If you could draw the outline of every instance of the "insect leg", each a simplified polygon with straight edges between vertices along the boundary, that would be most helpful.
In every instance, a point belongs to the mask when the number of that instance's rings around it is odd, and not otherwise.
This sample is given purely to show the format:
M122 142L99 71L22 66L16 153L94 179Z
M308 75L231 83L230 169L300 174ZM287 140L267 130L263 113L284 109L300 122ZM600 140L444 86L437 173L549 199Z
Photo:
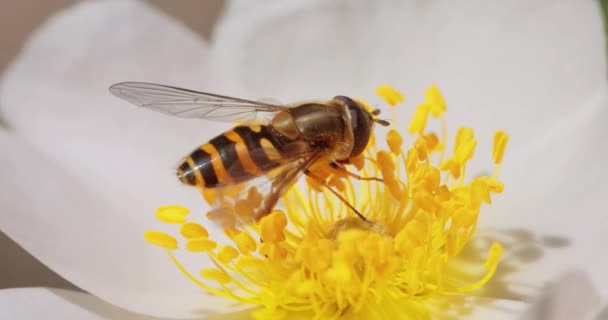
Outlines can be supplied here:
M347 175L353 178L364 181L375 181L382 182L384 181L380 178L376 177L364 177L349 171L342 164L335 162L331 162L330 164L332 168L339 170L343 172Z
M361 219L366 222L371 223L365 216L361 213L339 193L335 190L322 179L319 178L312 174L309 170L305 170L304 173L308 176L313 179L326 188L348 207Z

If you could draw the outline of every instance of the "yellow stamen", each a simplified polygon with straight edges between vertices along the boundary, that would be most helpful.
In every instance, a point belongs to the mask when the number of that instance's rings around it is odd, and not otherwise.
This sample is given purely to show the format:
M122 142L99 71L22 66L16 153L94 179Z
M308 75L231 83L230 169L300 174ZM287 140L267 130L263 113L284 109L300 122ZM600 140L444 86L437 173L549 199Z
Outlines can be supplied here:
M144 232L144 237L145 241L154 245L160 246L168 250L174 250L178 248L177 240L172 236L166 233L159 231L150 231L152 230Z
M211 251L216 248L217 245L216 242L208 239L192 239L187 242L186 249L191 252L207 252Z
M425 91L425 98L426 102L430 107L430 111L435 118L439 118L446 111L447 107L446 103L438 87L434 84Z
M225 284L231 282L231 277L225 273L217 270L215 269L202 269L200 273L203 278L207 279L214 280L221 284Z
M226 246L222 247L218 254L218 258L222 263L227 264L231 262L231 261L239 256L239 254L237 250L230 246Z
M501 245L497 243L493 243L490 249L489 256L484 264L484 268L488 270L484 277L478 281L468 286L459 288L458 289L459 292L469 292L478 289L488 282L494 274L498 265L499 260L502 255L503 250Z
M403 140L400 134L396 130L392 129L388 132L387 137L387 143L391 151L392 152L396 154L400 154L403 143Z
M248 254L256 250L257 246L256 241L247 233L243 232L235 236L233 240L234 240L237 246L237 247L242 254Z
M285 240L284 228L286 227L287 223L287 219L284 213L280 211L276 210L265 217L260 221L260 233L261 239L265 242L277 242Z
M410 123L408 131L409 133L414 134L416 133L421 134L425 130L430 110L428 104L420 104L417 108L415 113Z
M494 136L493 153L492 152L494 163L497 164L501 164L504 153L505 150L508 142L508 135L503 131L497 131Z
M181 206L175 205L169 205L167 206L162 206L157 209L155 215L160 221L167 223L185 223L185 217L190 213L189 209Z
M181 235L187 239L206 238L208 237L208 231L201 225L197 223L193 222L188 222L183 224L180 230Z
M453 152L449 154L444 113L447 105L437 86L433 85L425 91L424 99L415 110L407 132L414 135L404 139L400 133L395 108L392 121L394 126L385 134L386 148L378 147L373 134L363 155L349 159L348 171L353 167L360 172L354 175L321 161L309 169L316 179L307 179L306 190L293 186L283 198L284 211L276 209L256 223L232 226L223 230L230 243L221 243L212 238L201 224L186 221L187 209L175 206L161 207L156 214L162 222L181 225L179 230L187 252L208 256L214 267L191 272L169 251L170 257L182 273L200 287L213 294L242 303L259 306L252 314L255 319L278 319L299 317L316 320L408 318L427 320L441 318L441 308L433 304L438 296L452 297L478 289L489 281L496 271L503 249L498 243L493 244L483 265L483 275L464 279L457 258L474 234L482 205L492 203L492 196L503 191L504 187L497 177L508 140L507 134L502 131L495 132L492 156L496 168L493 175L465 179L467 164L473 157L478 143L471 128L459 128L455 137ZM221 195L233 200L233 206L216 208L207 212L207 217L215 221L248 221L266 200L258 189L239 187ZM170 250L178 249L177 240L170 235L157 231L146 231L145 240ZM380 86L376 92L392 107L403 102L403 96L390 86ZM339 191L339 195L361 212L365 219L360 218L326 189L326 184ZM427 123L431 115L441 122L439 133L428 130ZM216 199L217 193L202 191L206 197ZM411 144L404 150L404 141ZM368 179L357 180L358 175Z
M393 88L387 85L382 85L376 88L376 94L383 98L387 104L391 106L395 106L400 103L404 101L404 98L402 94Z

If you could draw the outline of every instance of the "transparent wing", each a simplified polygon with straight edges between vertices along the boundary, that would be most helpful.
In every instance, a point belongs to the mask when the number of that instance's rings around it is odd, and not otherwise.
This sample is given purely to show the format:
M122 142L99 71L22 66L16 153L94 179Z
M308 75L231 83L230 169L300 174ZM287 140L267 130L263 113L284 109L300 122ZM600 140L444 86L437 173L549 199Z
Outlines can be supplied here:
M214 209L208 213L208 218L225 228L251 223L259 220L271 212L285 192L304 174L305 170L321 158L324 155L309 149L292 155L285 159L282 164L264 174L239 184L227 185L217 188L202 191L212 193L211 199L214 204ZM205 196L209 201L209 193Z
M173 116L184 118L198 118L216 121L226 121L231 122L256 120L262 114L275 113L287 109L287 107L263 102L259 102L213 94L157 84L134 82L123 82L111 86L109 90L114 95L138 106L150 109Z

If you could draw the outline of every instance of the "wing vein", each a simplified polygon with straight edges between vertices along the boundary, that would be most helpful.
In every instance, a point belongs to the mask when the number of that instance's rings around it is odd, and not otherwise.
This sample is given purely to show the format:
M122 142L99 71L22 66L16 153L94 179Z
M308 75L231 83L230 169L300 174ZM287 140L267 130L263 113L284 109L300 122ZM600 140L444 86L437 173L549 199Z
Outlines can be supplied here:
M117 83L109 88L114 95L138 106L174 116L184 118L198 118L219 121L254 120L262 113L276 113L289 108L281 105L276 105L202 92L157 84L134 82Z

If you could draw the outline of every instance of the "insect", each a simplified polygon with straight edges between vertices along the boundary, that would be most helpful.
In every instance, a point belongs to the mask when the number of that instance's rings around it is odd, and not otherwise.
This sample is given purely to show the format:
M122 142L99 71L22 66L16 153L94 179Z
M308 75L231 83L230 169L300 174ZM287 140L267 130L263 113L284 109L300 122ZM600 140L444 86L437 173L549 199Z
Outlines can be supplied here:
M201 189L209 202L219 202L223 204L208 215L226 225L256 221L271 212L282 195L303 175L307 175L321 183L342 201L362 219L367 221L363 215L343 197L325 182L323 177L314 176L309 169L319 163L326 163L337 169L343 170L350 176L364 180L382 180L378 178L365 178L346 170L343 166L349 163L349 159L362 153L368 143L375 123L385 126L389 125L387 121L375 118L381 112L377 109L369 113L359 102L345 96L337 96L327 101L313 101L284 105L242 99L162 85L136 82L124 82L110 86L111 93L135 105L180 118L197 118L215 121L237 122L242 123L208 141L189 154L177 168L176 175L183 184ZM231 209L240 204L243 210L230 214ZM238 199L237 194L245 194L246 198ZM231 198L232 202L228 206L226 198Z

